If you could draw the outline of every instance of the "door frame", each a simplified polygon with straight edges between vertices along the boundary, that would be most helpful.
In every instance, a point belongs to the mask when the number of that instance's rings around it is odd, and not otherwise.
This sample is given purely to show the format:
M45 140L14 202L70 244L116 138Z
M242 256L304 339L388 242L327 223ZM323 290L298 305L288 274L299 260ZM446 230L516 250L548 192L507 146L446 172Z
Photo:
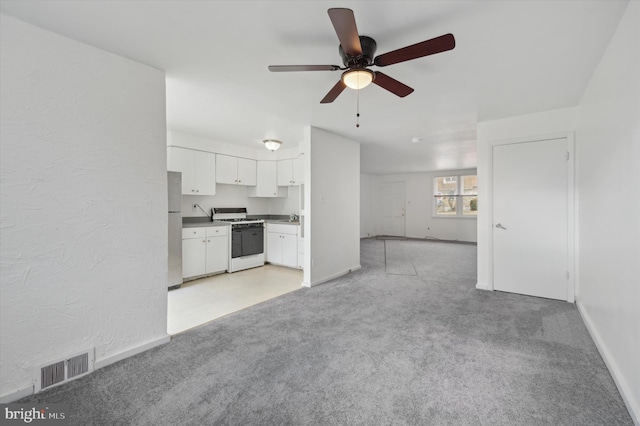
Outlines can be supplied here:
M485 212L490 219L489 223L490 229L488 233L489 250L488 255L488 290L494 291L494 250L493 229L494 225L493 206L493 171L494 167L493 160L494 146L517 144L558 139L566 139L569 158L567 162L567 269L568 273L567 284L567 302L574 303L576 290L576 272L575 241L576 235L575 230L576 226L575 193L575 139L574 132L557 133L493 141L489 142L491 152L488 159L488 170L490 174L488 178L488 197L491 202L485 203L487 211Z

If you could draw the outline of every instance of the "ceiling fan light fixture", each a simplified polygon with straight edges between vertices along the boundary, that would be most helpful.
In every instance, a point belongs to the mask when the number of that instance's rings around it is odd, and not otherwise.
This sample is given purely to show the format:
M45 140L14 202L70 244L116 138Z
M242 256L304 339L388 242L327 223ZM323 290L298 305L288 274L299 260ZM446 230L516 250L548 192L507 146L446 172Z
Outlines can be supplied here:
M367 69L352 69L354 70L349 70L343 73L341 78L344 84L348 87L355 90L359 90L369 85L373 81L375 74L371 71Z
M274 139L264 139L263 142L266 148L271 151L275 151L279 148L282 143L281 141Z

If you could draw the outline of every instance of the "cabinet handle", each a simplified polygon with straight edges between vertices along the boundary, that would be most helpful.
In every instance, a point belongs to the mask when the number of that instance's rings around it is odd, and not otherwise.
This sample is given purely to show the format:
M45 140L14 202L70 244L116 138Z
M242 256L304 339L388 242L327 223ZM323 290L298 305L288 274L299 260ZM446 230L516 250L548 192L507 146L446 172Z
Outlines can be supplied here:
M196 190L196 192L199 192L199 190Z

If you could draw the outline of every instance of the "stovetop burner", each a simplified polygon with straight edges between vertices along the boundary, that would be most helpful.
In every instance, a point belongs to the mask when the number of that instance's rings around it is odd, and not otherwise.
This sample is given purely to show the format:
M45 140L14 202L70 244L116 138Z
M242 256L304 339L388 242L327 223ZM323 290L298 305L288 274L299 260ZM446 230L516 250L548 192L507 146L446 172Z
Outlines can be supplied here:
M247 208L212 208L212 220L217 221L231 222L234 226L244 224L263 224L265 220L259 219L253 219L247 218Z

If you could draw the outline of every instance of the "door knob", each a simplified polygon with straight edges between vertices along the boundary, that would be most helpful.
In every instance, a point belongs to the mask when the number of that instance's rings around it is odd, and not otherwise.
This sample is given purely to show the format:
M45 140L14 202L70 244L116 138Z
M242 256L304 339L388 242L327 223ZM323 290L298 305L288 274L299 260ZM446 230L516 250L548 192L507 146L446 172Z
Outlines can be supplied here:
M506 226L505 228L501 223L499 223L495 225L495 227L500 229L507 230Z

